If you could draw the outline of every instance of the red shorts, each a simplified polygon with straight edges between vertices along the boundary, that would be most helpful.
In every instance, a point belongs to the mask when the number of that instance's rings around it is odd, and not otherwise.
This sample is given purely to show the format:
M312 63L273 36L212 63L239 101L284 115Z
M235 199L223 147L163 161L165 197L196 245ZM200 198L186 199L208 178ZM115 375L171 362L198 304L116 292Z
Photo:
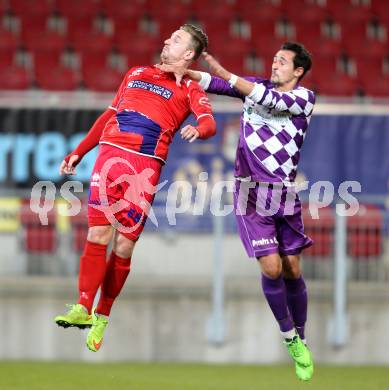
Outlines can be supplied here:
M138 239L143 229L148 216L153 216L151 207L156 192L162 166L162 162L154 158L133 153L107 144L102 144L91 176L88 203L88 222L89 226L111 225L122 234L133 241Z

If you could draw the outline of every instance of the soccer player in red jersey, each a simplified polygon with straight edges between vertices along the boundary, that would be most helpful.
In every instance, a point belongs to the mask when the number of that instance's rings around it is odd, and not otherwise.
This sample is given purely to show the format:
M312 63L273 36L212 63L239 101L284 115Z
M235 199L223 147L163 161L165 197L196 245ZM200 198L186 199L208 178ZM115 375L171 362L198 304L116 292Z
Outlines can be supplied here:
M74 174L76 166L85 154L100 143L100 149L91 177L88 207L88 236L80 262L78 303L71 306L67 314L55 317L55 321L59 326L68 327L91 328L87 337L87 347L94 352L100 348L112 305L122 288L129 273L133 249L142 231L149 212L156 192L161 170L166 160L169 146L175 134L187 117L192 113L197 120L198 126L188 125L181 129L182 138L191 142L197 139L207 139L215 134L216 126L207 96L197 83L185 77L177 86L174 75L162 71L154 66L137 66L130 69L124 78L111 105L96 121L86 136L74 151L66 156L60 167L61 174ZM166 40L161 55L161 62L166 64L182 61L188 66L198 58L207 45L208 38L199 28L185 23ZM94 299L100 286L101 294L97 307L92 311ZM107 246L113 239L113 249L106 263Z

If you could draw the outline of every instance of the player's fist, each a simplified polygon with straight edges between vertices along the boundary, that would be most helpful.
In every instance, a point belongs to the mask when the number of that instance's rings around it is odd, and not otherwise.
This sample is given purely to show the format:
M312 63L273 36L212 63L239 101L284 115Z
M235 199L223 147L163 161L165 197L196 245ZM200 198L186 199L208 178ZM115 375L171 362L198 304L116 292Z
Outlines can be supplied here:
M181 133L182 139L188 140L191 143L196 140L199 136L200 135L198 131L195 127L191 125L187 125L181 129Z
M61 175L66 174L74 175L76 173L75 168L75 167L79 161L80 158L79 155L70 155L70 157L63 160L60 166L59 172Z
M217 76L221 77L225 80L229 80L231 76L230 72L229 72L223 67L221 65L213 56L206 52L202 53L204 59L208 64L210 68L211 73L213 73Z

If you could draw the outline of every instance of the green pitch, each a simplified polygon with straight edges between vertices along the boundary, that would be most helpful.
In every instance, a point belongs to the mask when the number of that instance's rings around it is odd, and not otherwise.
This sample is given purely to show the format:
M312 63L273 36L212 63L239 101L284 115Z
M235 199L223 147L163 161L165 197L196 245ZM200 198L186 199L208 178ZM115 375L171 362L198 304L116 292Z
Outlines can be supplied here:
M380 390L389 389L389 367L316 366L314 379L306 384L298 381L293 372L293 366L213 365L171 364L138 364L132 363L104 364L66 363L22 362L0 362L0 390L62 390L77 389L110 390L238 390L281 390L298 389L317 390Z

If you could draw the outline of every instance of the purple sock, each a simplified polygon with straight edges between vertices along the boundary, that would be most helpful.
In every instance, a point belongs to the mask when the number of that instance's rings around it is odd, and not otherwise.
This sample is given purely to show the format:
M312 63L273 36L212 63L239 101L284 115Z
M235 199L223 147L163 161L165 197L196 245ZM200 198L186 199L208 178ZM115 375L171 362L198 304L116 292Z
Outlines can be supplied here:
M307 318L307 307L308 301L306 285L302 276L297 279L284 279L286 289L287 299L287 303L289 310L291 314L298 333L301 339L305 339L305 325Z
M262 287L264 294L271 309L276 319L279 324L281 332L288 332L294 328L294 324L291 316L288 309L287 302L285 284L282 275L275 279L272 279L263 274L262 275Z

